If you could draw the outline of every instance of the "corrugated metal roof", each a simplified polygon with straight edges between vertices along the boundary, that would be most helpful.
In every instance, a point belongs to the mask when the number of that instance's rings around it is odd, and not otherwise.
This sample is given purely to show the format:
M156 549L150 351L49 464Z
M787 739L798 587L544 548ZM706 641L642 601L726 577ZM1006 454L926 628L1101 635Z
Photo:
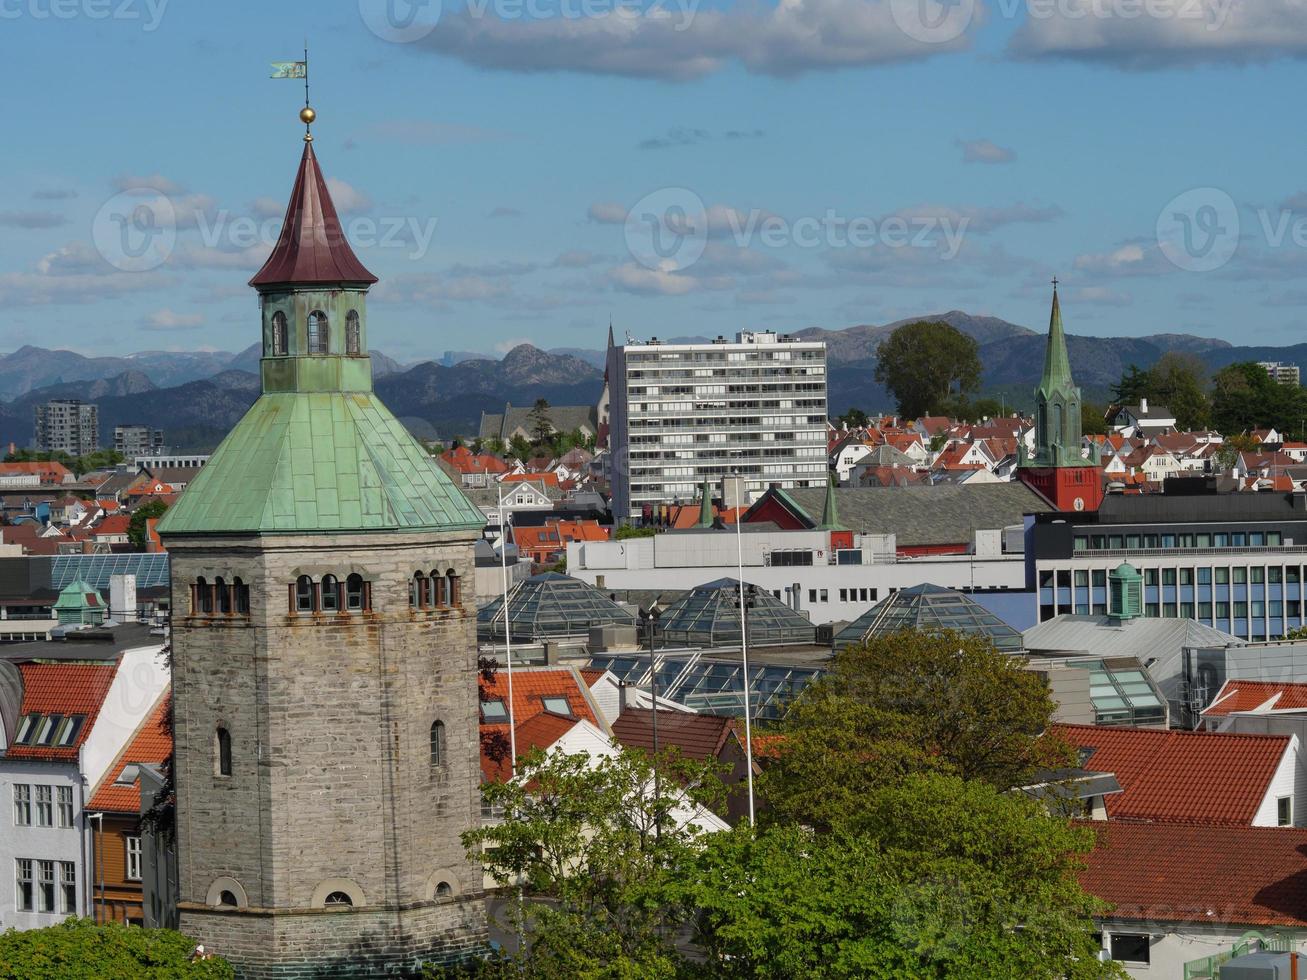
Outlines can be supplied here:
M1028 629L1023 635L1024 648L1030 653L1075 652L1102 658L1118 656L1146 656L1160 659L1184 649L1222 648L1244 643L1236 637L1189 619L1145 617L1122 622L1103 615L1077 615L1063 614Z

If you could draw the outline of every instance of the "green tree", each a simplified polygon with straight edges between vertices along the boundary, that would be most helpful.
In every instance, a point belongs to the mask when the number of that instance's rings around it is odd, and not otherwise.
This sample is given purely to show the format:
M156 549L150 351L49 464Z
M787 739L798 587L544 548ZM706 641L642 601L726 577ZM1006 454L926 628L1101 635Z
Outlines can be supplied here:
M175 980L230 980L235 973L224 959L214 958L190 962L196 943L176 931L143 928L112 923L97 925L90 920L73 917L51 927L21 931L12 929L0 935L0 975L8 980Z
M824 677L805 688L780 725L780 750L762 778L762 791L778 818L823 829L846 828L876 791L910 773L936 771L986 783L1003 791L1024 784L1038 770L1071 762L1068 747L1042 737L1056 707L1042 678L979 636L946 631L938 633L903 631L838 651Z
M540 445L549 441L555 430L549 415L550 404L545 398L538 398L528 416L532 440L535 445Z
M614 540L624 540L638 538L651 537L660 532L657 528L650 526L636 526L627 524L619 526L614 533Z
M138 550L144 550L147 546L147 522L152 519L159 518L168 510L168 504L160 500L154 500L138 506L131 514L128 531L129 542Z
M1136 364L1130 364L1118 383L1112 386L1113 399L1116 404L1121 405L1138 404L1141 399L1149 398L1151 390L1151 379L1147 370L1140 369Z
M524 460L531 458L533 448L530 442L523 437L520 433L515 433L510 440L509 449L513 456L519 459Z
M865 427L870 420L868 415L862 410L858 408L850 408L841 415L836 417L836 421L850 428L858 428Z
M1307 415L1307 391L1300 387L1280 384L1269 377L1264 369L1254 362L1231 364L1217 372L1213 379L1211 406L1212 424L1226 436L1253 429L1275 427L1292 431L1302 428L1302 421Z
M1081 416L1082 426L1082 435L1102 435L1107 433L1106 417L1107 413L1107 407L1100 404L1089 402L1082 402Z
M912 418L938 413L951 396L973 393L979 386L981 367L976 341L943 322L916 321L896 329L879 347L874 377L895 396L900 416Z
M1151 389L1150 397L1158 404L1168 407L1176 419L1178 428L1188 431L1207 428L1210 424L1211 406L1206 392L1207 382L1206 368L1195 355L1172 351L1164 354L1147 373Z

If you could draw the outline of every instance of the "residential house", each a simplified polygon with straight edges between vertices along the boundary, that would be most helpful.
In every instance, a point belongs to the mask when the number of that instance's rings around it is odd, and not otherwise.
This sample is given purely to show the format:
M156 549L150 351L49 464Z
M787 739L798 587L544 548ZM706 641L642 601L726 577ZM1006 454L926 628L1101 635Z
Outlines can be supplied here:
M481 488L492 486L498 477L508 472L509 466L499 456L486 452L475 453L462 445L442 452L438 459L444 469L457 477L463 489Z
M33 486L57 486L76 482L76 476L62 463L55 461L0 462L0 488L17 488Z
M1166 406L1150 405L1147 399L1142 399L1137 405L1127 405L1118 407L1109 417L1108 424L1117 432L1130 437L1139 436L1148 437L1170 433L1176 430L1176 417Z

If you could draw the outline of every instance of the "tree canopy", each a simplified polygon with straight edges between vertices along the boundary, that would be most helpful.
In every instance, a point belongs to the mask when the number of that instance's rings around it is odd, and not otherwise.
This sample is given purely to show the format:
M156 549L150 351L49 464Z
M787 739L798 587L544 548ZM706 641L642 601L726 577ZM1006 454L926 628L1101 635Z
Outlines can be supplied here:
M131 514L128 531L128 540L137 550L144 550L147 546L147 535L148 521L159 518L168 510L168 504L161 500L153 500L138 506Z
M975 340L943 322L917 321L897 328L878 348L874 378L889 390L896 400L899 414L906 418L916 418L945 411L951 398L976 392L980 383L981 365Z
M1254 362L1231 364L1217 372L1213 379L1211 401L1211 413L1214 426L1226 436L1253 429L1275 427L1284 432L1301 435L1307 414L1307 391L1298 386L1280 384L1269 376L1264 368Z
M178 932L162 929L149 929L112 923L97 925L89 919L72 917L55 926L20 931L12 929L0 935L0 975L11 980L48 980L55 977L73 980L229 980L235 975L231 966L220 957L190 962L196 943Z
M1185 430L1203 429L1211 425L1211 406L1207 393L1207 369L1195 355L1172 351L1164 354L1151 368L1144 370L1132 364L1113 388L1113 397L1119 405L1138 404L1146 398L1158 406L1166 406L1175 416L1178 428Z

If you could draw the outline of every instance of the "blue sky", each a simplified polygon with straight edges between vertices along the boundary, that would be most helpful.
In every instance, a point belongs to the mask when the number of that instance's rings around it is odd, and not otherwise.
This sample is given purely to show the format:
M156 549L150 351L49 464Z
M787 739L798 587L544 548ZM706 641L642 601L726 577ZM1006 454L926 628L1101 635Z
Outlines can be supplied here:
M1106 335L1188 332L1246 343L1297 343L1307 299L1307 186L1302 113L1307 4L1292 0L828 0L733 4L672 0L634 12L626 0L485 0L427 5L401 39L405 1L0 0L8 135L0 200L0 351L28 343L112 354L147 349L244 348L258 336L254 293L245 286L275 232L300 153L300 83L268 79L269 61L297 58L306 32L311 50L316 149L364 262L381 278L370 307L372 344L406 361L454 350L501 351L523 340L545 347L601 347L608 323L639 337L848 326L958 308L1038 327L1046 323L1049 277L1060 276L1069 331ZM175 233L134 268L112 245L124 206L168 207Z

